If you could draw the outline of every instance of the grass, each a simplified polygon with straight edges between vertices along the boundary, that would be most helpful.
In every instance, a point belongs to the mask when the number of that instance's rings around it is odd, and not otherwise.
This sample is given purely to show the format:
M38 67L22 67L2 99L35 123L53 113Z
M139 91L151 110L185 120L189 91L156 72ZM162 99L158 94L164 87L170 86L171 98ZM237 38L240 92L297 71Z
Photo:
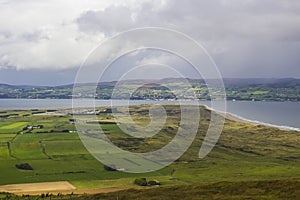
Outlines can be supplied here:
M15 129L23 127L28 123L26 122L19 122L11 124L4 126L0 127L1 130L6 129Z
M270 191L275 191L279 184L289 184L293 187L299 183L300 171L300 133L295 131L286 131L260 125L254 125L242 122L227 120L221 136L217 144L211 153L203 159L199 159L198 153L207 129L211 112L201 107L201 119L199 128L196 138L188 150L175 162L169 166L156 172L139 174L133 174L115 171L106 171L101 163L88 153L76 133L60 132L65 129L75 130L75 126L69 123L70 115L59 116L51 115L28 115L29 111L11 111L19 117L0 119L1 127L10 127L14 130L18 130L23 124L36 125L41 124L45 128L18 134L14 132L0 134L0 185L19 183L58 181L69 181L78 188L121 187L133 186L133 182L136 177L144 177L148 179L158 179L162 184L162 188L136 192L146 200L152 193L153 199L158 199L154 191L161 195L162 199L168 199L163 193L170 195L182 195L189 199L190 195L183 193L187 186L181 186L188 184L191 189L191 194L198 194L203 198L212 198L227 199L232 195L233 199L245 198L254 199L280 199L280 193L273 196ZM137 139L127 134L124 134L116 124L101 124L102 128L113 143L126 150L134 152L147 152L156 150L167 144L175 135L178 128L177 122L180 118L180 110L178 106L166 105L167 113L172 113L168 117L164 128L155 136L145 139ZM149 123L148 106L133 106L130 112L134 121L139 121L140 126ZM15 164L28 163L33 167L34 171L27 171L16 169ZM131 190L118 193L129 199L137 199ZM107 113L97 116L100 121L111 121L111 114ZM233 194L234 188L238 189L244 185L249 185L238 192L246 195ZM268 180L283 180L281 181L270 182L270 188L266 190ZM103 199L109 199L115 195L107 196L103 195ZM213 193L217 187L220 192ZM250 198L251 193L258 195ZM283 191L283 195L287 195L287 191ZM259 184L263 184L263 188L259 187ZM9 110L5 114L10 115ZM7 142L11 142L9 148ZM258 184L254 187L250 184ZM226 190L227 186L231 193Z
M0 124L0 133L16 133L22 131L22 130L27 124L27 122L16 122L14 123L9 123L11 124L4 123Z
M189 200L210 199L245 199L249 200L262 199L270 200L279 199L298 199L300 192L300 180L298 179L296 180L273 180L238 182L221 182L209 184L204 184L182 185L172 186L166 187L154 188L146 190L140 190L134 189L117 192L106 194L102 194L86 196L81 196L73 198L78 200L81 199L104 199L108 200L113 199L120 199L124 200L129 199L145 199L149 200L164 199L185 199Z
M9 194L0 194L0 199L4 199L8 198L13 200L24 199L30 200L43 198L41 197L49 196L45 199L62 199L85 200L94 200L98 199L113 200L117 199L124 200L140 199L155 200L160 200L164 199L173 200L181 199L186 200L210 200L214 199L223 200L233 199L242 200L277 200L298 199L300 192L300 179L280 179L276 180L267 180L255 181L257 180L247 181L221 182L205 184L181 184L170 186L158 187L154 187L147 189L129 189L121 191L91 195L86 194L80 195L73 194L65 195L60 195L44 194L36 196L21 197ZM107 184L111 184L108 180ZM90 186L93 187L92 183Z
M79 189L92 188L102 188L121 187L135 186L132 178L118 178L120 179L108 180L99 180L81 181L71 181L71 182L75 187ZM171 181L169 176L163 176L159 175L161 176L151 176L151 179L159 179L161 182L162 183L166 185L170 185L174 184L174 181ZM180 183L179 181L177 184Z

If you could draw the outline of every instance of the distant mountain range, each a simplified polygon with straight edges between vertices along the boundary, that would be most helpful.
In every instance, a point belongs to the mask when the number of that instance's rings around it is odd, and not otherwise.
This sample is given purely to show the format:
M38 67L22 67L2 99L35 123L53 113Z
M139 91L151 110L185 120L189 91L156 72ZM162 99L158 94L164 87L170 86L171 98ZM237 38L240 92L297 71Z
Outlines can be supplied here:
M288 78L280 79L250 78L246 79L228 78L224 78L224 83L228 100L262 101L300 101L300 79ZM192 88L185 88L183 84L184 79L180 78L166 78L168 79L154 80L147 80L145 85L145 80L126 80L118 83L125 91L120 91L113 97L118 99L128 98L128 92L127 88L139 87L129 98L136 99L172 99L177 97L167 88L171 86L177 90L176 94L181 98L209 100L210 98L204 79L187 79L192 86ZM67 99L72 98L73 84L57 86L43 86L21 85L16 85L0 84L0 98L27 98L31 99L40 98L48 98ZM106 82L98 83L96 99L110 99L112 95L112 92L117 82L113 81L111 82ZM90 83L84 83L79 86L84 86L95 85Z

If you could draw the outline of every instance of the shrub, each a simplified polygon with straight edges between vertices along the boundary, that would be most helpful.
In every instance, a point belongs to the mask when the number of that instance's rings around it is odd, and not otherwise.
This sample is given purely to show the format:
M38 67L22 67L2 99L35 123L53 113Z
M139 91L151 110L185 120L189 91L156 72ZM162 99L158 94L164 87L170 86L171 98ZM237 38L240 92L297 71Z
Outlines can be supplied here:
M149 182L148 180L148 185L151 186L160 185L160 182L156 180L150 180Z
M18 164L14 165L16 166L16 168L23 170L33 170L33 169L28 163L24 163L22 164Z
M116 171L116 166L114 165L109 166L105 165L104 164L104 169L107 171Z
M136 180L135 178L134 184L141 186L147 186L148 184L146 178L137 178Z

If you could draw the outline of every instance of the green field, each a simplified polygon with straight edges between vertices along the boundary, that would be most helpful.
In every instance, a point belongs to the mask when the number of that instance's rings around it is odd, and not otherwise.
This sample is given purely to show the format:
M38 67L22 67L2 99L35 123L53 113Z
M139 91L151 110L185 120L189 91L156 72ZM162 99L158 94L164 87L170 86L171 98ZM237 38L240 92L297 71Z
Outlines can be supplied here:
M18 122L16 123L15 123L3 126L0 127L1 130L14 129L22 128L28 123L26 122Z
M69 122L71 115L34 115L27 111L19 111L18 116L0 119L1 130L6 130L9 126L11 131L5 132L0 132L0 185L22 183L57 181L69 181L78 188L117 187L123 187L134 186L134 178L139 177L159 180L162 184L161 188L177 185L195 184L195 190L200 185L213 185L218 182L243 182L250 183L254 181L279 180L285 180L289 182L300 179L300 133L295 131L286 131L260 125L254 125L242 122L227 120L219 141L211 153L203 159L199 159L198 154L209 123L211 112L201 106L201 119L197 136L192 144L182 157L169 166L156 172L137 174L105 170L103 165L88 153L76 133L70 133L69 131L76 130L74 125ZM117 124L101 124L102 128L113 143L126 150L137 152L148 152L160 148L168 143L176 133L180 116L180 107L168 105L165 110L172 113L168 118L162 132L150 138L138 140L122 132ZM132 118L142 124L146 124L149 120L148 106L136 106L131 109ZM27 125L43 125L42 129L26 130L20 135L20 129ZM22 170L16 168L16 164L28 163L34 170ZM109 121L113 117L108 113L98 115L99 120ZM6 111L7 116L11 113L16 113L16 111ZM250 190L255 193L259 188Z
M27 124L27 122L17 122L13 123L3 122L5 123L0 123L0 133L16 133L22 131L22 130Z

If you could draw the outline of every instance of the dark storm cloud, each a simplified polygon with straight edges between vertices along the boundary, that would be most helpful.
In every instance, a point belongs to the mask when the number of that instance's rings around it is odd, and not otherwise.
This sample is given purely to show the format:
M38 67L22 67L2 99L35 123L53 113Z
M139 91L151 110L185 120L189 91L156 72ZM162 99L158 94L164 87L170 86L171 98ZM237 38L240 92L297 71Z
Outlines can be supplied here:
M149 2L143 3L124 12L123 6L118 7L116 6L100 11L89 11L81 15L77 21L81 31L96 31L111 34L130 28L145 26L159 26L172 28L187 33L205 46L215 60L224 76L235 77L282 77L291 76L300 77L300 61L299 57L300 49L300 2L291 0L283 1L264 0L266 1L252 0L241 1L235 0L219 0L217 1L168 1L159 7ZM123 22L121 26L116 21L117 16ZM110 24L106 27L102 24Z
M300 1L290 0L216 0L212 1L196 0L150 0L140 1L130 0L102 1L94 0L86 1L78 0L28 1L16 0L12 1L0 1L0 65L1 73L5 74L5 69L18 70L19 76L27 70L39 70L54 73L69 69L76 69L93 49L102 41L115 34L133 28L151 26L156 26L174 29L186 33L203 45L208 51L225 77L300 77ZM162 56L147 55L149 57L174 64ZM50 77L47 78L47 73L40 73L51 82ZM11 71L6 74L12 75Z

